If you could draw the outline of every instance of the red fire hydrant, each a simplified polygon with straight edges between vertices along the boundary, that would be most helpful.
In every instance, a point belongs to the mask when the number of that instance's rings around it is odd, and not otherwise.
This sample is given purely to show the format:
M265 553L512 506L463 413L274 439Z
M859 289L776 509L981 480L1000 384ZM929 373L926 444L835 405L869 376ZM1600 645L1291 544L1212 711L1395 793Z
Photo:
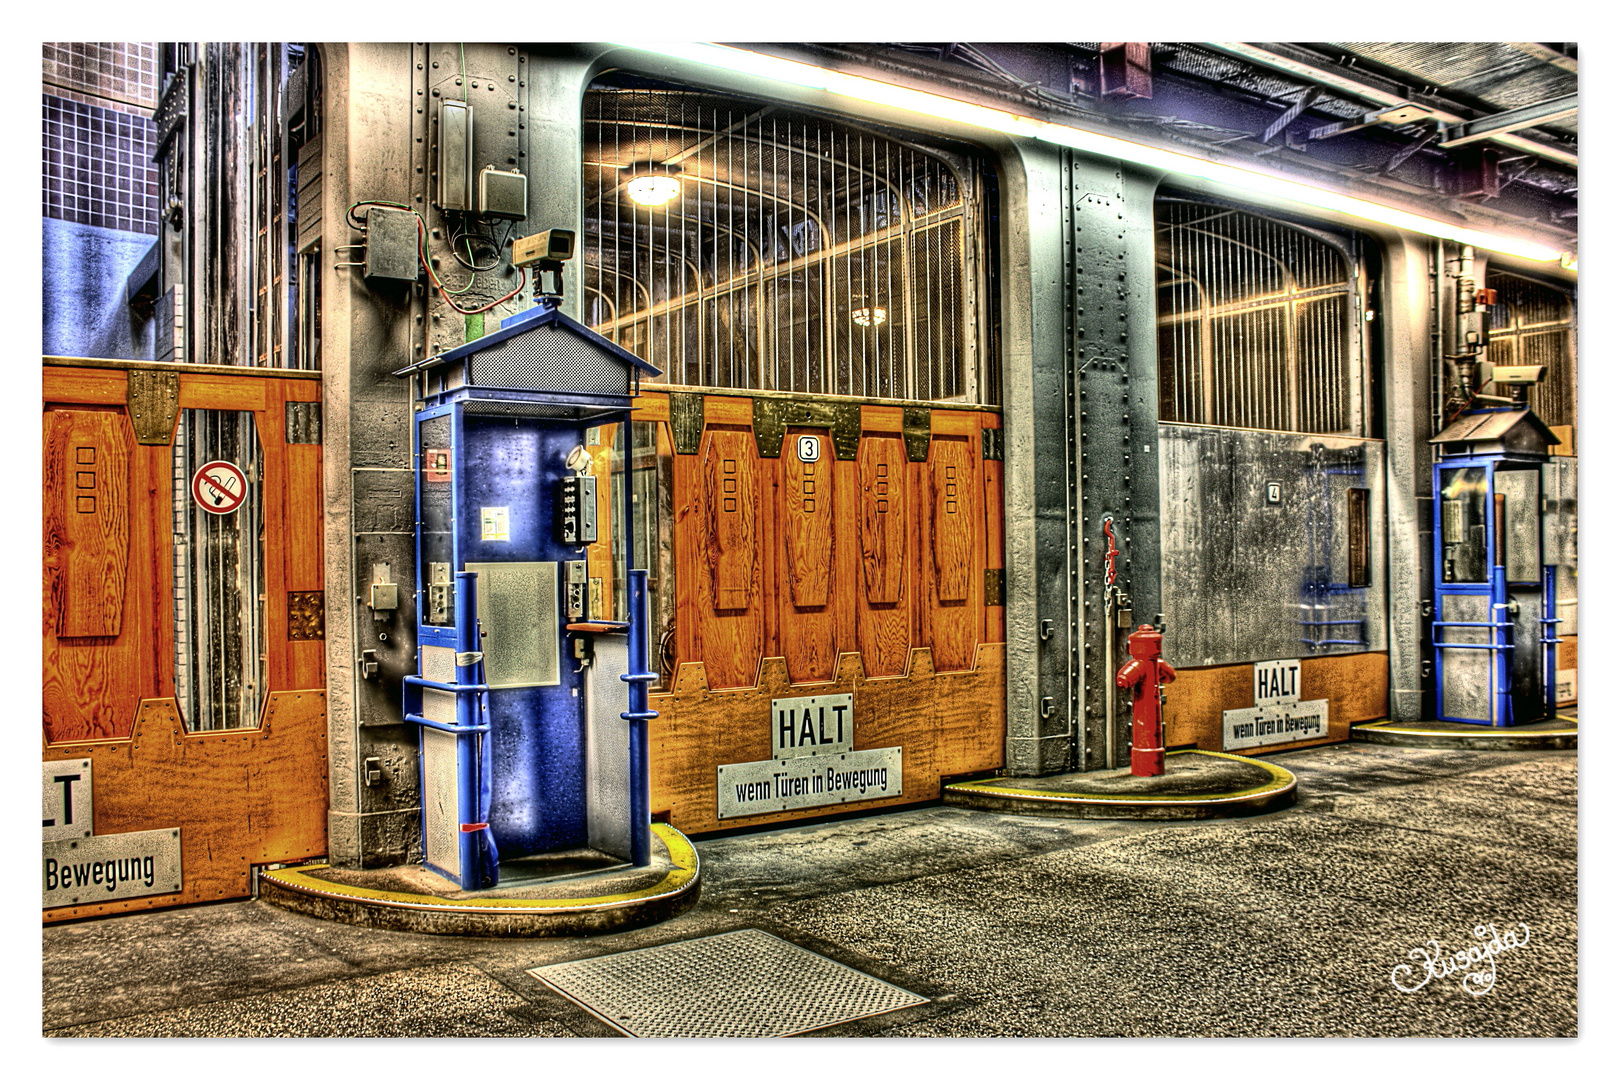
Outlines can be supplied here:
M1131 775L1142 777L1164 775L1164 729L1160 688L1177 678L1174 668L1162 660L1162 635L1145 623L1127 637L1127 644L1131 658L1116 674L1116 685L1122 689L1134 689L1131 761Z

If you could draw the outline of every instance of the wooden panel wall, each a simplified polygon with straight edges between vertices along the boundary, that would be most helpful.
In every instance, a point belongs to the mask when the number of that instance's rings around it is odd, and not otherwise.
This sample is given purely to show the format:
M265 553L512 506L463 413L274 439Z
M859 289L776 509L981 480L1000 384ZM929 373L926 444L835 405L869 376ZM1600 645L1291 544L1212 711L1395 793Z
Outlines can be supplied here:
M1304 659L1300 663L1300 700L1328 700L1328 734L1326 738L1231 752L1252 755L1346 741L1351 724L1380 719L1387 715L1388 683L1388 654L1383 651ZM1222 711L1253 707L1253 664L1238 664L1179 669L1177 680L1165 688L1166 747L1195 746L1200 749L1221 751L1223 738Z
M168 504L169 459L137 444L123 408L123 373L96 373L97 378L74 380L66 405L48 404L43 417L44 514L43 547L42 705L46 733L53 738L95 739L128 735L140 699L172 691L172 660L162 666L159 660L172 654L172 620L158 615L171 587L166 518L152 507ZM81 456L87 448L94 453L96 514L81 513ZM93 404L113 399L120 408ZM95 580L116 574L116 583Z
M289 593L324 593L321 445L286 443L286 403L320 401L320 381L190 372L179 366L179 407L253 411L264 457L265 601L268 683L260 728L188 736L175 701L172 500L191 496L172 487L173 447L138 445L126 411L127 377L120 368L50 366L44 369L43 758L91 757L95 778L95 829L98 834L181 827L184 889L175 895L47 911L45 921L248 895L252 864L322 855L326 849L325 642L320 637L290 641Z
M327 767L325 693L314 690L271 694L259 730L187 735L173 699L143 700L129 736L115 740L45 743L45 761L90 758L93 778L93 832L98 835L177 827L181 828L182 889L180 893L49 909L42 914L47 922L250 895L252 865L319 857L326 852Z
M780 564L777 612L777 635L790 678L796 682L825 682L834 678L839 652L851 647L853 603L849 588L853 578L852 538L846 535L839 544L836 523L849 517L853 462L837 462L831 438L823 430L789 427L778 464L782 475L776 512L779 527ZM800 438L816 439L820 455L814 462L801 461L797 449Z
M922 493L928 543L926 585L923 629L938 670L960 670L971 666L974 648L984 631L983 584L985 529L984 492L979 467L982 461L977 414L934 411L926 487Z
M750 429L738 425L734 416L730 424L709 426L696 456L678 456L674 475L675 535L677 590L677 655L681 657L710 656L710 674L716 686L753 685L764 650L765 562L761 541L762 476Z
M44 555L50 599L46 616L55 616L54 631L59 638L117 637L121 631L129 547L129 439L116 413L62 408L45 416L45 542Z
M860 436L854 460L839 460L828 428L787 425L778 457L761 457L753 430L753 402L745 396L706 394L697 453L673 455L677 667L674 692L652 695L653 809L682 830L700 832L840 813L839 805L720 822L716 816L716 767L770 758L770 698L849 691L855 694L856 748L902 746L905 793L890 804L938 798L940 778L994 770L1005 761L1005 667L1002 607L985 607L985 568L1003 565L1001 462L984 460L983 428L999 428L999 415L977 410L932 408L927 459L909 460L903 407L860 404ZM660 445L673 447L668 397L649 390L638 401L634 419L658 423ZM814 463L800 460L799 438L816 438L821 453Z
M936 674L927 649L913 650L904 678L867 679L857 653L841 655L834 680L814 692L854 694L854 749L900 746L902 753L902 793L900 797L719 820L717 816L717 766L771 758L771 699L805 692L789 680L784 660L772 657L763 662L759 686L720 691L708 687L703 664L681 664L672 693L650 695L650 707L660 715L649 723L651 811L685 833L701 833L937 799L942 779L990 771L1003 765L1005 732L1005 645L979 645L972 670Z
M841 653L859 652L866 678L900 676L913 649L928 647L937 670L968 670L979 644L1005 640L1002 608L985 606L985 569L1003 567L1001 462L984 460L982 429L999 427L1000 417L984 411L933 408L927 461L908 460L901 407L861 405L861 436L855 459L840 461L825 428L788 426L779 458L760 456L752 428L752 401L747 397L718 394L704 396L704 427L696 454L674 455L677 663L702 662L712 688L754 686L762 659L782 656L794 684L830 681ZM635 418L662 424L661 440L669 440L667 397L649 391L640 398ZM801 435L817 438L822 454L812 465L801 461L795 447Z
M912 517L907 482L908 463L901 434L864 431L857 457L861 486L858 516L858 533L861 550L857 646L868 677L901 675L904 670L913 640L912 596L915 590L909 585L914 572Z

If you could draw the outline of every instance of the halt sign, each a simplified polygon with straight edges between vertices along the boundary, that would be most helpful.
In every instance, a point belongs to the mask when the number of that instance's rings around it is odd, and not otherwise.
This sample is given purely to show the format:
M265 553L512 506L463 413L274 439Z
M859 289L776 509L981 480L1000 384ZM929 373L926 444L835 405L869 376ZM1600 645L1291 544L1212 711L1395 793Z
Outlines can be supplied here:
M205 511L218 515L227 515L236 511L246 499L247 485L246 477L240 468L231 462L216 460L205 464L197 470L192 479L191 488L193 500Z
M772 759L717 766L717 817L723 819L813 807L891 798L902 795L903 760L901 747L854 750L853 694L772 699L770 719Z
M1326 700L1300 701L1300 659L1294 658L1254 663L1253 671L1254 708L1223 711L1223 749L1234 750L1327 737L1328 705Z

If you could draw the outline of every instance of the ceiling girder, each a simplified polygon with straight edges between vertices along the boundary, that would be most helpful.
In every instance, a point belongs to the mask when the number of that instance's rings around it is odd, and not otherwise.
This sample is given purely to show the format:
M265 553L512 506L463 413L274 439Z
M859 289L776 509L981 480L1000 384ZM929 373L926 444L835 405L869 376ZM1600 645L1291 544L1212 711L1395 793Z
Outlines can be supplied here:
M1438 144L1442 147L1459 146L1541 124L1563 119L1576 114L1578 106L1578 94L1568 94L1561 97L1506 111L1448 127L1445 138Z
M1288 55L1274 49L1257 44L1241 42L1205 42L1208 46L1226 54L1258 64L1384 106L1408 104L1408 97ZM1578 158L1575 153L1522 137L1508 130L1485 135L1501 143L1572 168L1578 167ZM1431 118L1446 126L1469 124L1468 118L1434 107Z

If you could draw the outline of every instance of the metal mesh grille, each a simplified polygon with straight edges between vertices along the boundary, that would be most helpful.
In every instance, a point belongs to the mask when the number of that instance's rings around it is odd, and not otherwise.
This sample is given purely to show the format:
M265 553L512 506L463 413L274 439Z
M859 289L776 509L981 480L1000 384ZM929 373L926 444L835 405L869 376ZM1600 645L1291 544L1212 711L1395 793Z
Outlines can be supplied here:
M1494 678L1493 652L1483 649L1442 649L1441 654L1443 699L1440 710L1442 716L1450 718L1489 721ZM1492 617L1489 596L1443 593L1440 608L1442 621L1465 622L1488 622ZM1491 632L1486 628L1464 627L1442 627L1443 641L1450 644L1489 644Z
M783 1037L924 1003L927 999L758 930L752 929L533 969L529 972L621 1031L637 1037Z
M598 84L584 102L584 321L662 369L670 383L896 398L992 400L996 381L975 313L983 255L982 222L971 163L840 122L686 89L624 89ZM676 176L680 192L662 206L639 206L630 196L632 182L653 175Z
M457 756L458 735L423 727L421 749L423 764L424 850L426 861L459 877L459 826Z
M1548 425L1574 425L1576 394L1573 303L1565 292L1543 284L1503 273L1487 272L1487 287L1497 290L1497 303L1490 308L1491 327L1488 360L1497 365L1544 365L1547 369L1544 381L1529 388L1529 405Z
M440 646L424 645L419 648L421 657L422 677L432 681L453 685L456 681L454 661L455 649ZM458 724L455 693L422 688L422 715L428 719L447 724Z
M628 671L628 642L624 637L599 635L586 683L587 707L587 819L589 846L627 859L631 857L631 775L628 725L619 714L628 708L627 684L619 678Z
M422 645L420 649L423 678L452 685L455 681L454 659L455 649L441 646Z
M628 394L628 374L624 366L571 334L552 326L543 326L510 339L498 347L472 356L472 380L476 385L582 394Z
M1361 366L1355 318L1355 293L1349 260L1329 242L1287 224L1240 211L1165 198L1157 204L1158 328L1161 420L1323 434L1364 435L1360 398Z

